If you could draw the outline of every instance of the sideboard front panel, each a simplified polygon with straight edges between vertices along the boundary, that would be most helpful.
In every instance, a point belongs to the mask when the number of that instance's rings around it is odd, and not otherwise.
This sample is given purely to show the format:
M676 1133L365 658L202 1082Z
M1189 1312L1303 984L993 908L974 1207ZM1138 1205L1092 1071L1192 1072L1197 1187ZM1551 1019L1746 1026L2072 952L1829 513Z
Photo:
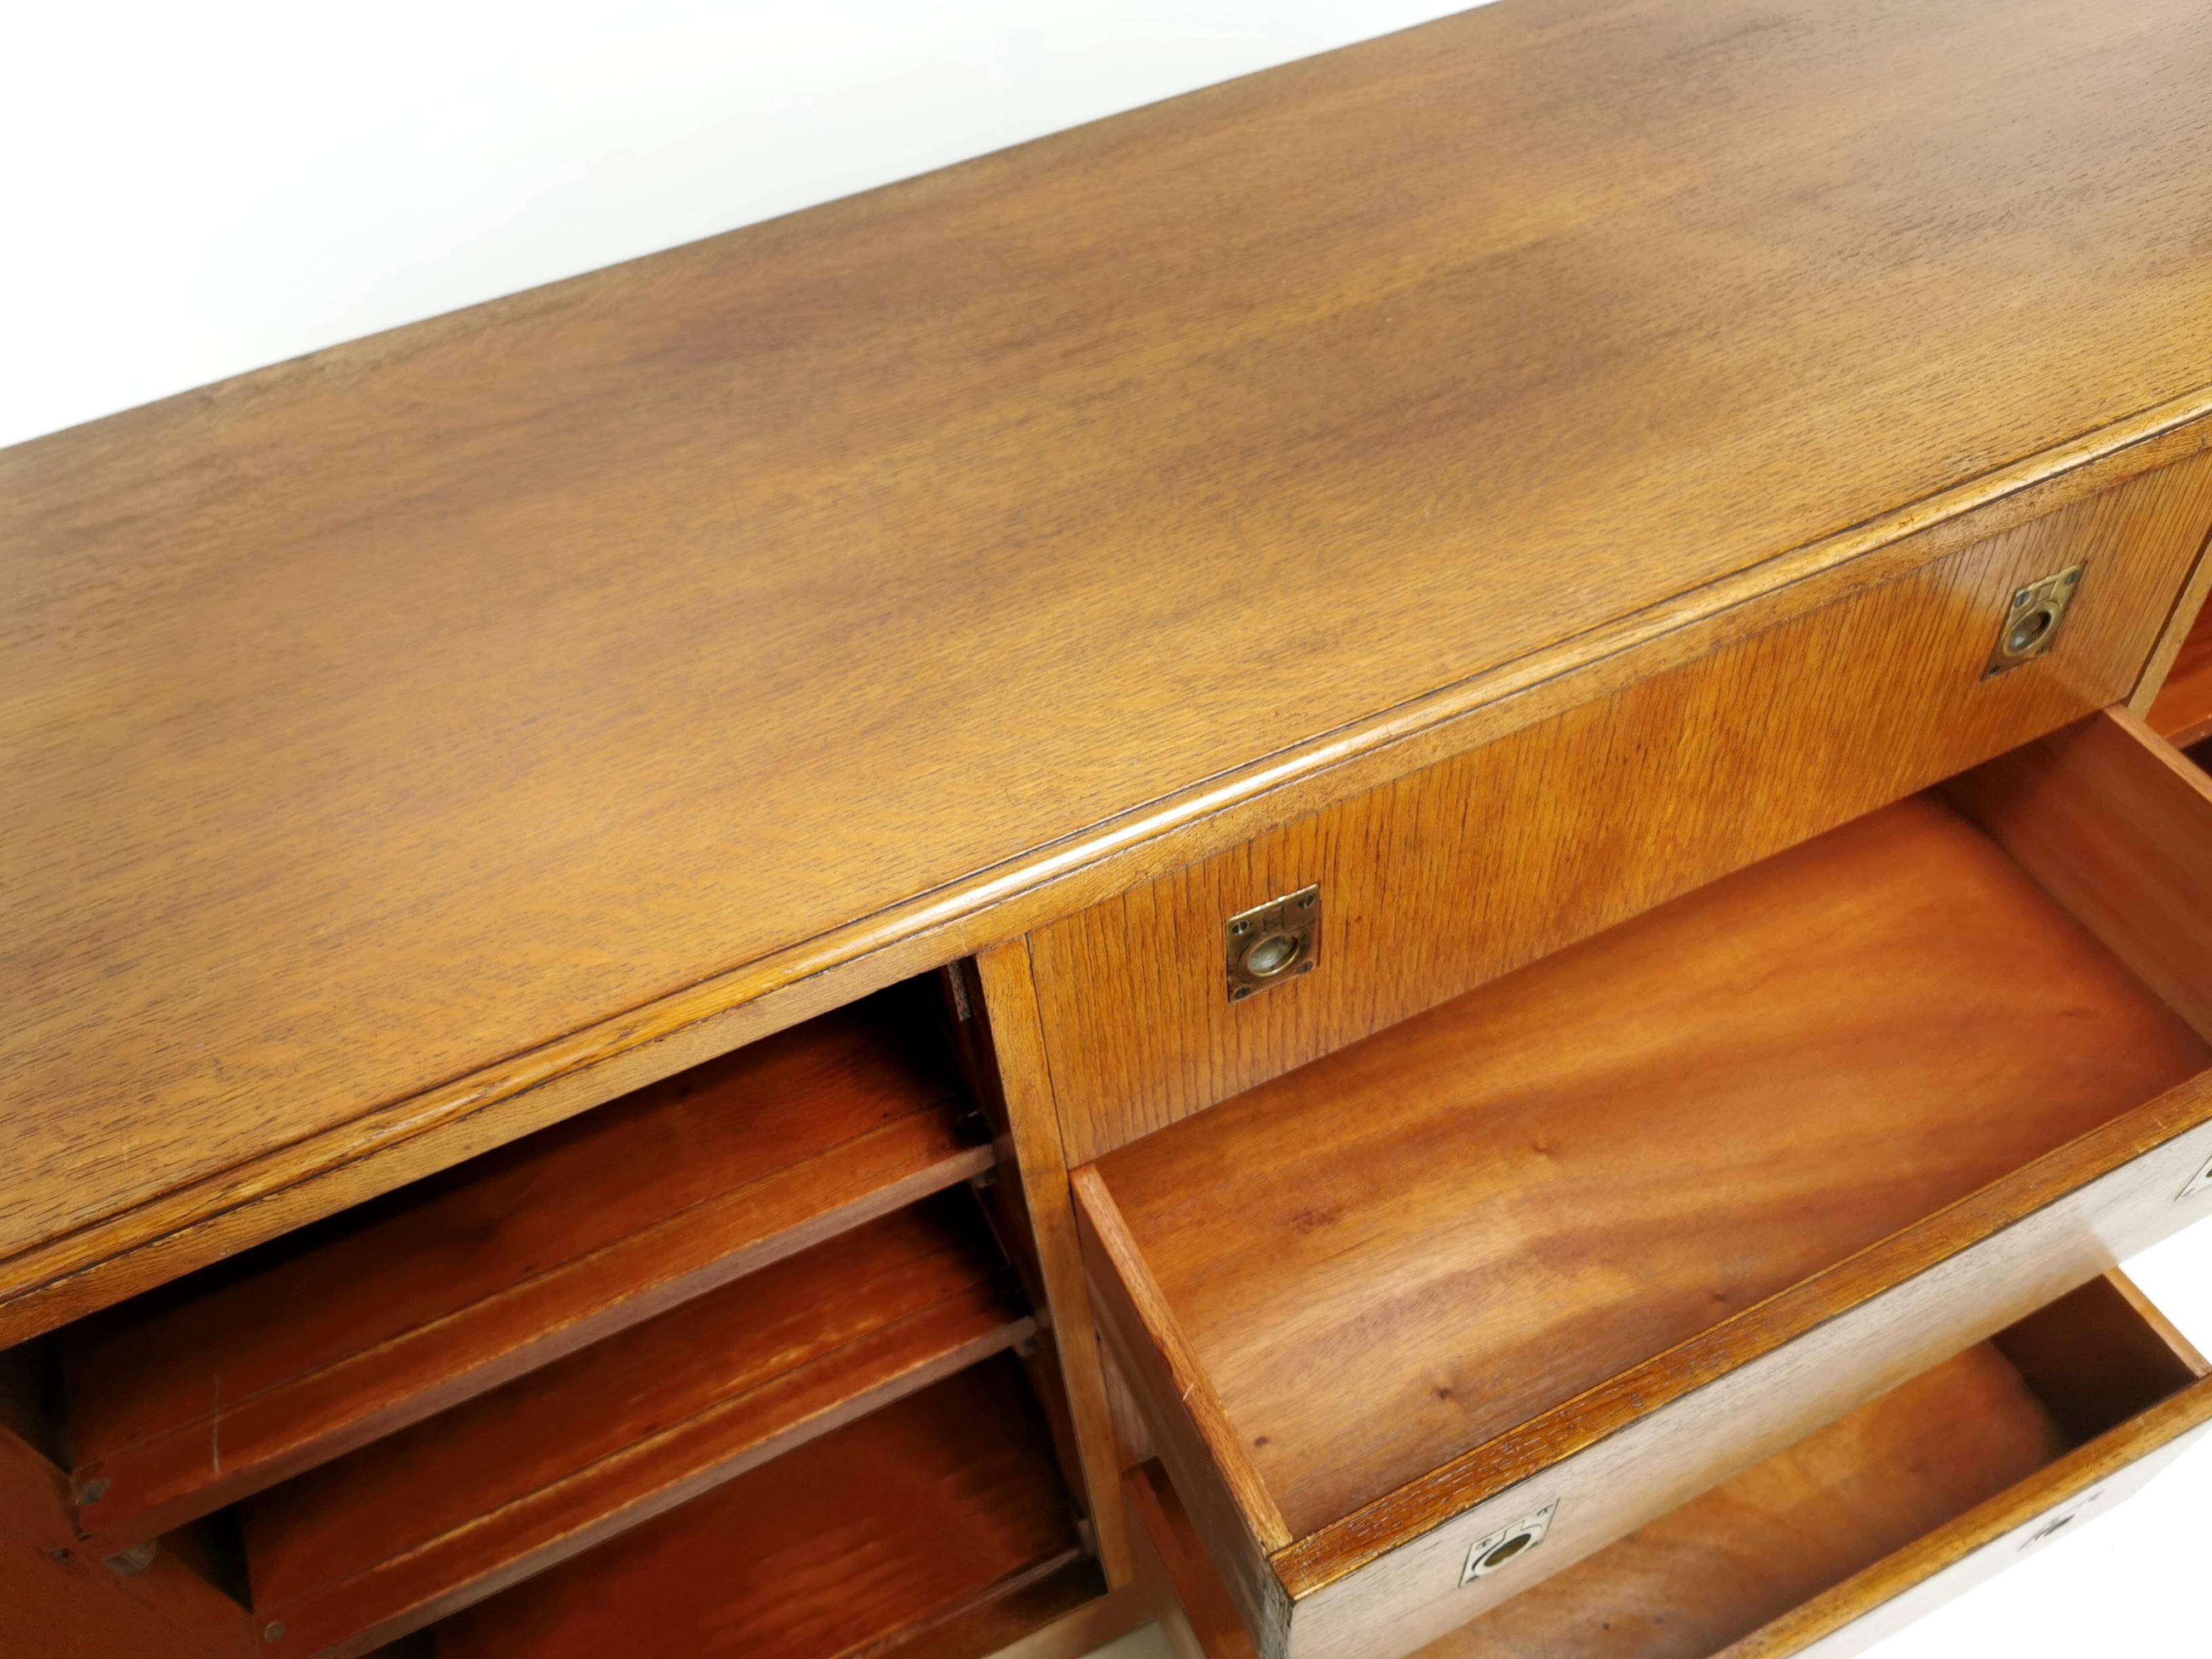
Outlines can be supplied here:
M1070 1164L1078 1164L1686 891L2127 696L2212 525L2212 455L2201 453L1999 534L1090 908L1031 935L1036 986ZM1312 966L1236 1000L1228 968L1231 919L1317 887ZM1992 648L2015 593L2079 562L2085 570L2045 654L1991 675Z

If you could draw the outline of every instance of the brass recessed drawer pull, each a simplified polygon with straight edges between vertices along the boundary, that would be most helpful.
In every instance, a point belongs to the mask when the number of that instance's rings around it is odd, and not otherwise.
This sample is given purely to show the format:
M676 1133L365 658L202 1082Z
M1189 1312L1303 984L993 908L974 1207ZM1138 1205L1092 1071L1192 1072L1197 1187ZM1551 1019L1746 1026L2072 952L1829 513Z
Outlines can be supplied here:
M1241 1002L1262 991L1312 971L1317 963L1322 897L1316 884L1242 912L1225 923L1228 996L1232 1002Z

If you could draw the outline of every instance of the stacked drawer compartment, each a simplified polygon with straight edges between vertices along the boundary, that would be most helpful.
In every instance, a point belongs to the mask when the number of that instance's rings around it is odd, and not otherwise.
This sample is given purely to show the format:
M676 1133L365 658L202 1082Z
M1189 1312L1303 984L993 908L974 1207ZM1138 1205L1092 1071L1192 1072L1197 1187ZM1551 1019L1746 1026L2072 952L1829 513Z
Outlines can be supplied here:
M1963 1510L2096 1442L2113 1468L2140 1465L2212 1419L2194 1358L2140 1329L2156 1316L2080 1287L2212 1206L2212 787L2131 715L2093 717L1705 887L1098 1159L1073 1176L1090 1276L1109 1346L1242 1623L1264 1655L1391 1656L1512 1624L1521 1597L1683 1525L1699 1500L1895 1389L1881 1434L1969 1413L1959 1391L2008 1388L1994 1361L1957 1358L1989 1340L2075 1440L2024 1437L1958 1491ZM2051 1381L2049 1333L2079 1317L2114 1335L2113 1365L2166 1344L2155 1389L2096 1375ZM2057 1397L2086 1388L2125 1403L2100 1419ZM1904 1492L1899 1516L1934 1514L1951 1500Z

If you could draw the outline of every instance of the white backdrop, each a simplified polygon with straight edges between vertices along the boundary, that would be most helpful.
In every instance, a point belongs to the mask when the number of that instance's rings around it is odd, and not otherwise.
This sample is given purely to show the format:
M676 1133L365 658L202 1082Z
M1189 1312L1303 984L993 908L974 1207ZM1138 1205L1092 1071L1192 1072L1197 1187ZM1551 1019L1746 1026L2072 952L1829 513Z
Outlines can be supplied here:
M187 7L76 0L0 12L0 445L15 441L319 347L789 210L1457 8L1401 0L822 0L814 4L619 0L595 5L391 2L353 8L208 0ZM2201 1448L2143 1497L1878 1650L1883 1659L2205 1652L2203 1547L2212 1536L2212 1452ZM2212 1346L2212 1224L2132 1264L2138 1280L2201 1345Z

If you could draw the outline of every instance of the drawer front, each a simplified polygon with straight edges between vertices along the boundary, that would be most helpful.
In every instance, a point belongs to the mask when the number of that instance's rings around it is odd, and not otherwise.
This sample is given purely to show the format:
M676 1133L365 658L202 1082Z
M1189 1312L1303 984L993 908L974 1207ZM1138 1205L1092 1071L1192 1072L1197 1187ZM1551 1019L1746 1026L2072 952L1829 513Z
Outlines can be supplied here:
M1079 1164L1723 875L2126 696L2212 523L2212 456L2197 455L1534 723L1470 751L1081 912L1030 936L1038 996L1070 1164ZM1226 969L1230 918L1315 885L1320 890L1315 969L1233 1001ZM2019 588L2081 562L2087 570L2046 656L1985 677L2001 620Z

